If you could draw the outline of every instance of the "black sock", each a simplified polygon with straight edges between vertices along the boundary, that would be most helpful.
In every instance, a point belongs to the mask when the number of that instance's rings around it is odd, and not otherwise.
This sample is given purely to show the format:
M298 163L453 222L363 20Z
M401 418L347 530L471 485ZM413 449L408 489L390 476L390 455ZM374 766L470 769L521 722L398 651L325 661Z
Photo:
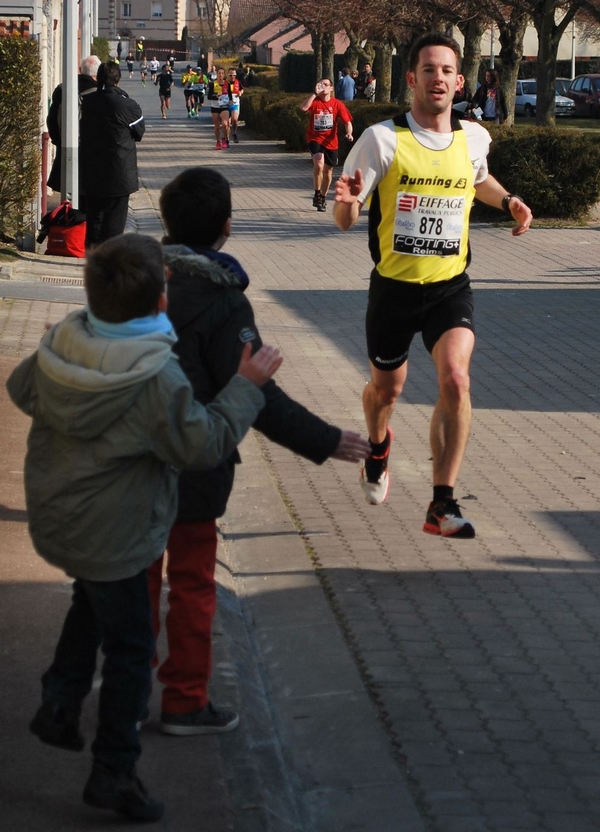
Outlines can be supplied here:
M376 457L384 456L390 445L390 435L388 431L384 440L379 443L374 443L369 437L369 442L371 446L371 454Z
M448 499L453 499L453 487L448 486L444 485L433 486L433 502L439 502Z

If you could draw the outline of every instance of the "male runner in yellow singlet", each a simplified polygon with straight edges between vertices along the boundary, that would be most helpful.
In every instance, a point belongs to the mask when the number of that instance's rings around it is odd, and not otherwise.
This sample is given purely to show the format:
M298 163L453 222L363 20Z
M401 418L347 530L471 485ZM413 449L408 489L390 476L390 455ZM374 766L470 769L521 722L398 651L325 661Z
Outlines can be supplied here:
M355 223L366 200L371 197L369 212L369 246L375 265L370 282L366 325L371 377L363 393L363 405L373 453L361 470L361 483L369 504L384 503L389 489L388 457L393 436L388 423L407 376L409 346L418 331L433 359L438 377L439 397L432 415L430 437L433 461L433 499L428 508L423 531L447 537L474 538L475 526L462 515L453 493L468 439L471 421L469 365L474 345L473 302L467 268L469 260L468 231L469 213L474 197L489 205L504 209L517 222L512 235L519 236L529 229L533 214L520 197L511 194L488 172L487 158L491 137L479 123L454 120L451 113L453 97L465 80L460 74L460 47L454 39L433 31L417 41L411 53L407 78L414 95L411 111L366 129L351 152L336 187L334 216L339 229L346 230Z

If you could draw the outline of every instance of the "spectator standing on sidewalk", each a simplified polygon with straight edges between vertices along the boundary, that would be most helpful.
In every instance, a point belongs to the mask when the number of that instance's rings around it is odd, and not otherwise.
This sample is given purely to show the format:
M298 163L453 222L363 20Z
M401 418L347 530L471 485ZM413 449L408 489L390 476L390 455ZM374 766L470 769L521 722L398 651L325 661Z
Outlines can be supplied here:
M356 92L356 85L350 68L346 67L342 71L343 73L336 86L336 98L341 101L351 101L355 98Z
M62 85L58 85L52 93L52 99L47 118L47 127L52 144L56 147L55 157L47 183L48 187L57 192L61 192L62 140L61 134L62 112ZM87 57L82 61L78 78L78 93L80 102L87 95L96 93L97 87L97 74L101 61L97 56L93 55ZM85 213L86 207L85 194L81 180L81 161L78 166L80 171L79 180L79 203L77 207Z
M332 97L333 87L331 80L324 78L317 82L314 93L308 96L300 106L301 111L309 113L309 121L307 129L307 137L308 149L311 154L313 163L313 182L314 186L313 205L320 212L326 211L326 197L331 184L334 166L338 164L338 119L345 124L345 137L348 142L353 142L352 116L343 103Z
M277 351L266 348L249 359L249 347L242 358L237 374L214 402L206 407L194 401L191 387L171 350L176 339L166 313L165 275L160 244L151 237L132 234L110 240L88 256L84 272L88 307L70 314L45 334L37 351L14 370L6 384L13 402L32 419L25 465L25 485L30 535L39 555L74 579L72 599L51 665L42 678L42 702L29 728L43 743L78 752L85 746L79 723L82 704L92 687L99 647L104 654L96 736L92 745L93 767L83 793L83 802L98 809L113 810L131 820L156 821L164 814L164 804L150 797L135 773L141 750L136 724L147 705L151 682L151 661L155 651L146 568L163 552L177 509L177 470L187 465L210 469L232 452L265 404L261 388L281 363Z
M231 233L231 194L228 182L219 172L200 166L184 171L163 189L159 203L167 234L164 251L169 270L169 315L179 338L175 348L183 370L192 382L196 399L208 402L229 382L246 343L259 349L261 341L251 305L245 293L250 279L238 261L220 251ZM161 729L166 734L187 735L230 731L238 725L238 714L211 704L207 690L211 671L211 626L217 602L214 575L217 548L216 519L224 513L233 484L235 465L241 461L237 450L226 461L202 478L194 472L183 472L179 484L179 511L167 544L167 571L169 586L169 609L166 620L168 653L158 670L158 680L163 683ZM320 465L329 457L357 463L368 451L368 443L356 434L330 425L286 395L275 383L270 382L262 388L267 402L253 426L273 441ZM162 573L162 563L157 561L149 570L148 577L153 606L155 631L158 635Z
M366 90L368 86L373 80L374 78L371 66L369 63L365 63L362 71L358 75L356 79L356 97L363 100L367 99Z
M501 124L508 118L508 111L506 101L500 83L500 78L496 70L492 69L485 72L485 82L481 85L472 98L471 107L473 109L479 107L483 110L482 120L497 124Z
M138 179L136 143L142 140L145 129L144 118L140 106L119 87L121 75L119 68L113 61L99 65L98 74L98 88L96 94L84 96L81 105L80 132L80 167L82 186L86 195L86 209L87 221L86 248L90 247L122 233L125 227L130 194L138 190Z
M462 514L454 496L454 488L469 437L471 418L469 366L474 344L473 297L466 269L470 258L468 235L470 209L475 196L484 203L506 210L517 223L512 235L518 236L528 231L533 214L520 197L511 194L488 172L487 159L491 136L479 123L452 118L453 97L462 85L460 47L454 39L435 31L416 41L409 59L408 83L414 94L410 112L366 129L350 154L336 188L334 215L339 229L346 230L354 224L369 196L369 244L375 267L371 275L366 323L371 379L364 389L363 404L372 452L361 472L361 482L368 504L380 504L386 500L389 486L388 459L393 435L388 423L407 377L409 348L415 333L420 332L437 371L439 397L432 414L430 438L433 461L433 498L427 510L423 531L448 537L474 538L476 529Z

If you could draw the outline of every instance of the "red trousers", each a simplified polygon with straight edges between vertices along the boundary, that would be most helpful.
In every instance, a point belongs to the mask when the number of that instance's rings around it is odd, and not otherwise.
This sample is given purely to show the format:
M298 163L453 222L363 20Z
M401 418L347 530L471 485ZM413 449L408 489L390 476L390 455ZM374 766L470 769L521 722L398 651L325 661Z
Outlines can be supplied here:
M209 702L207 689L211 671L211 629L216 607L216 589L214 577L217 547L216 520L198 523L174 524L167 545L166 573L169 587L166 626L168 655L158 669L157 678L164 686L162 697L162 711L171 714L181 714L203 709ZM151 600L153 629L157 639L160 628L160 601L164 555L148 569L148 581Z

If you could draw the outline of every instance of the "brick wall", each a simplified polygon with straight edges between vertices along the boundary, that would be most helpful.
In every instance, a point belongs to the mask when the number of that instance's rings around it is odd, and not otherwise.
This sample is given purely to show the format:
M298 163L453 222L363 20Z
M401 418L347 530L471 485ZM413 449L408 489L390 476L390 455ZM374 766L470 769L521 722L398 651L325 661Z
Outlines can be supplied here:
M31 21L29 18L18 18L12 19L0 18L0 37L5 36L15 36L29 38Z

